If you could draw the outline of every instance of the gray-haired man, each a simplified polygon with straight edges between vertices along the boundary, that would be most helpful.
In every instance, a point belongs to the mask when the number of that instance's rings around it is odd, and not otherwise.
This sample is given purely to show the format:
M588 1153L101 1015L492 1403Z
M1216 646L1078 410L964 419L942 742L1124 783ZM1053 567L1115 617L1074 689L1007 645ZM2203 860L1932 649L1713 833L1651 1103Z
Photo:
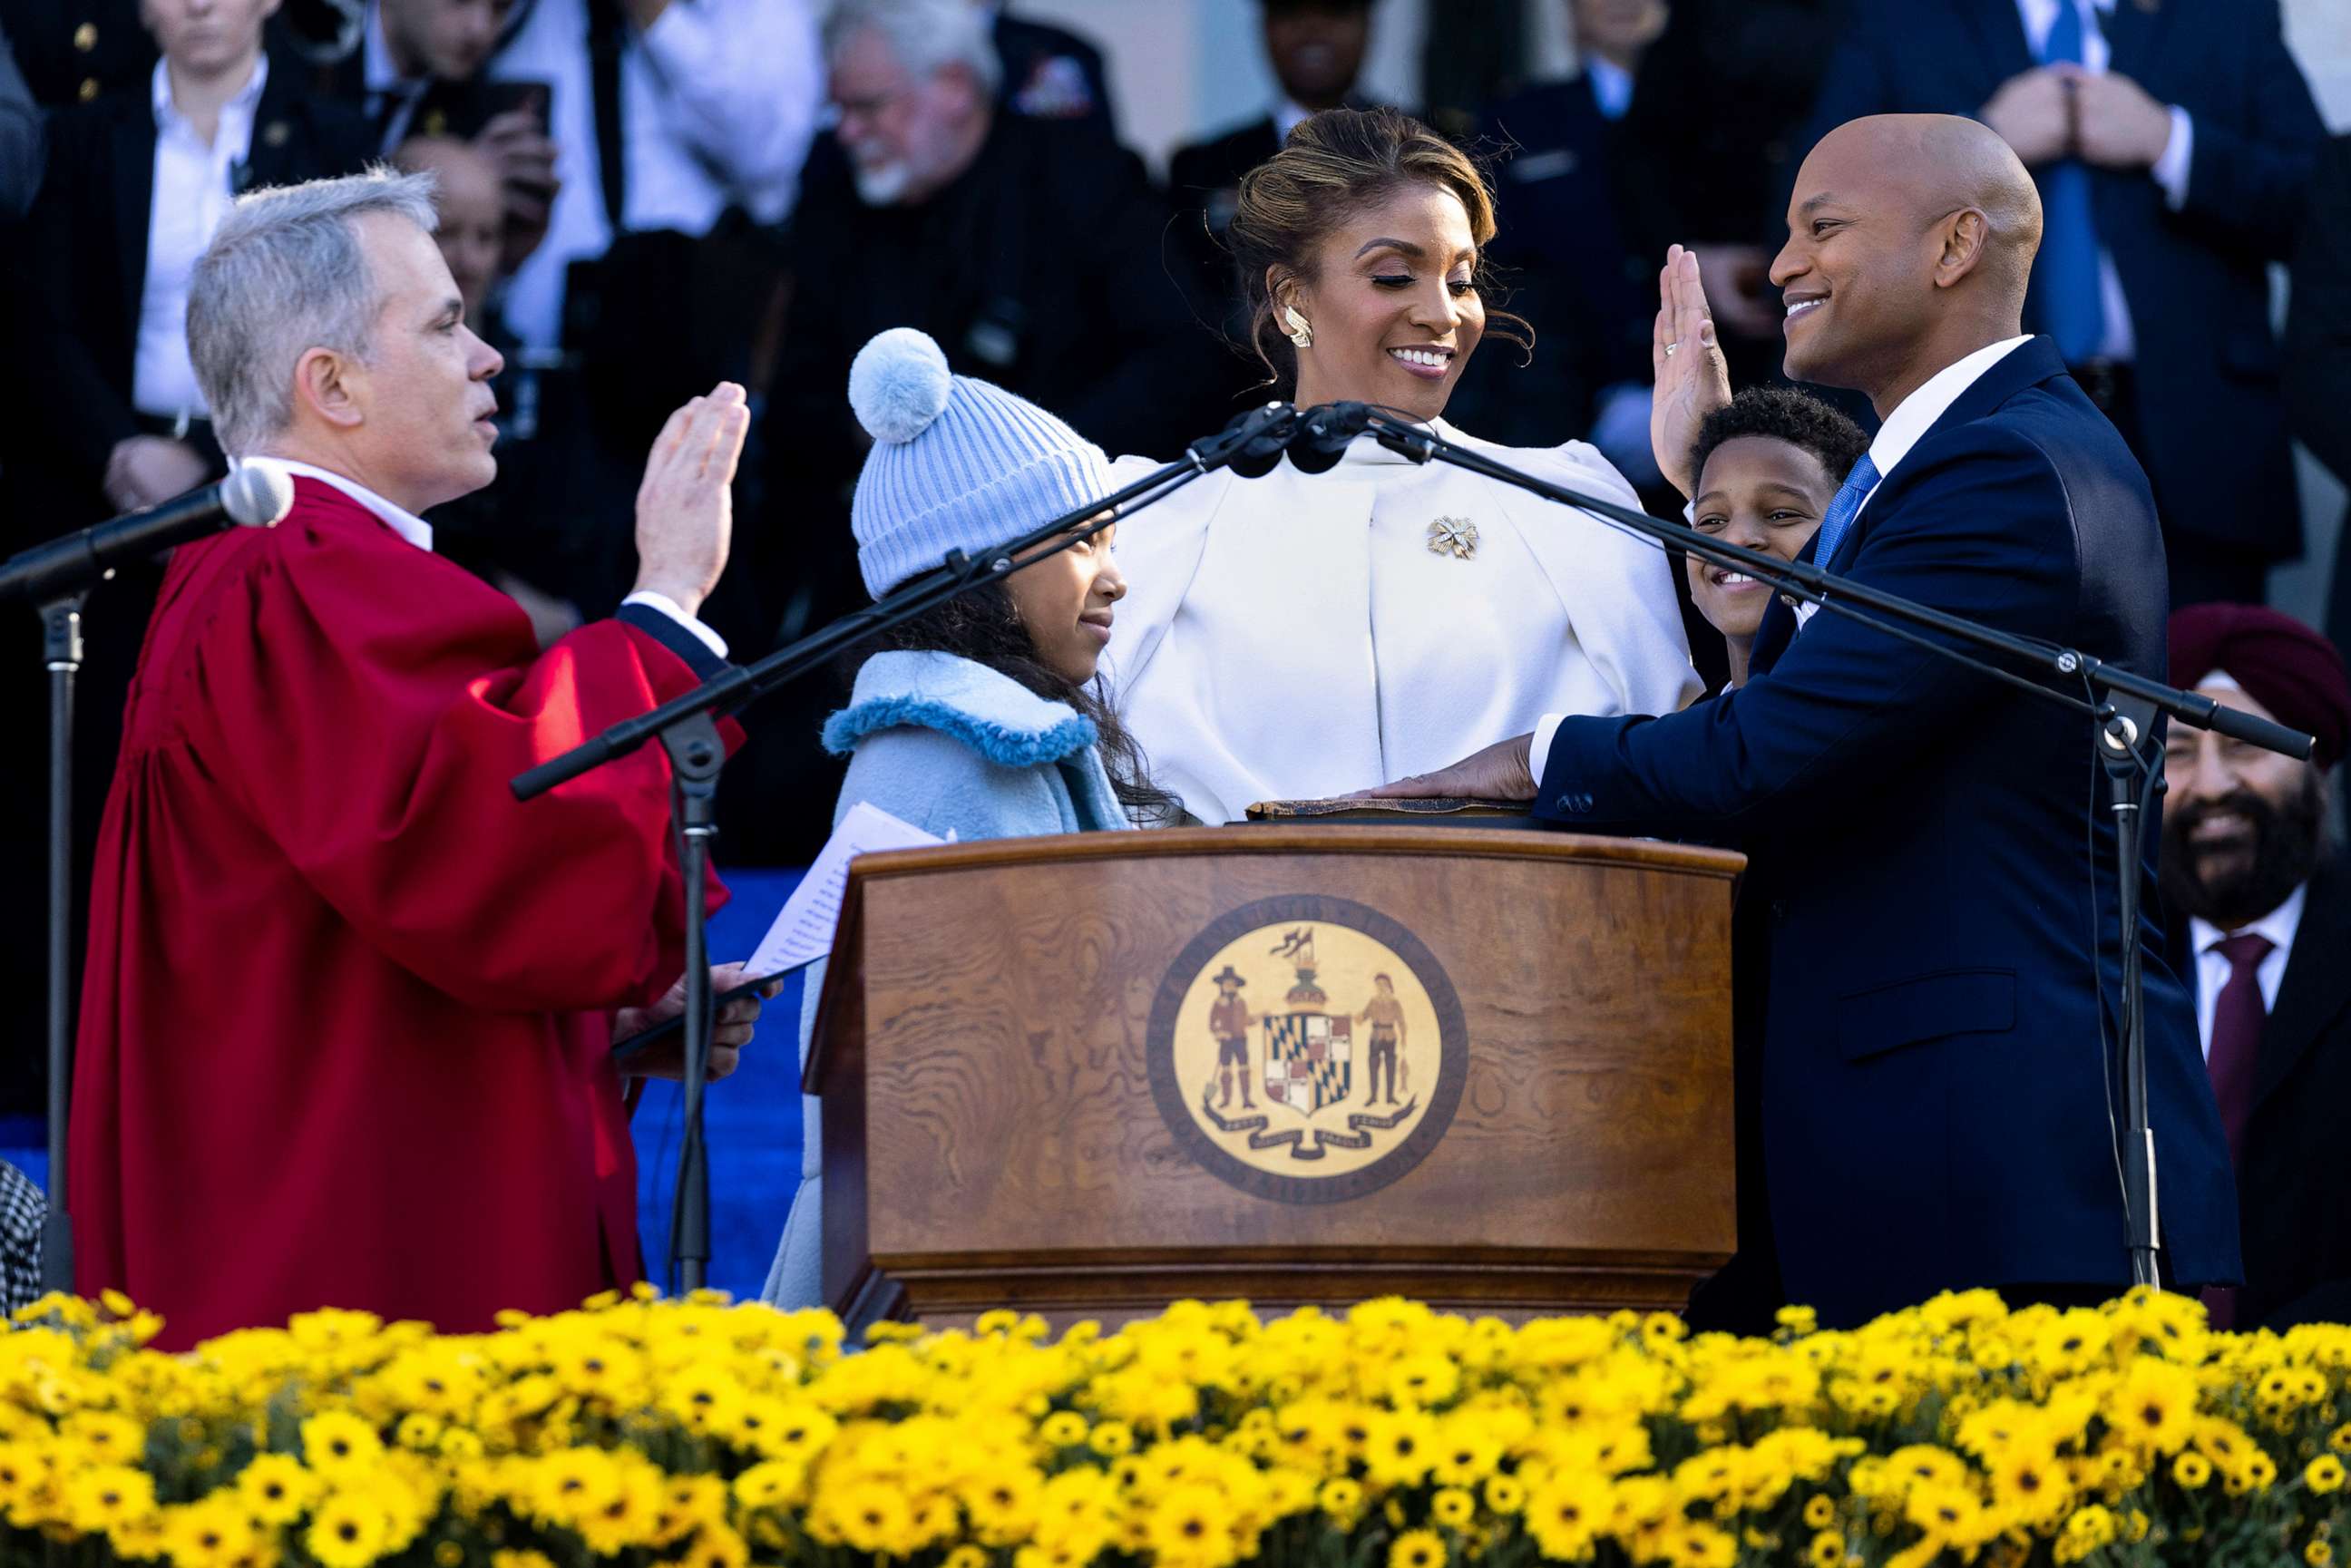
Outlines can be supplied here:
M125 717L125 740L100 839L73 1117L72 1193L81 1290L118 1287L166 1316L171 1344L329 1304L480 1329L502 1308L558 1309L636 1272L632 1160L610 1049L620 1009L655 1009L682 966L679 873L669 852L666 763L652 749L523 806L506 789L510 775L609 723L680 693L724 658L692 617L725 564L730 531L727 490L746 426L742 390L727 384L676 411L649 462L638 498L639 591L617 620L582 627L542 655L514 602L434 556L422 512L491 481L494 353L474 335L432 235L429 179L377 174L265 192L240 202L195 267L188 315L192 361L231 456L277 459L297 475L295 508L274 531L239 530L180 549L168 572ZM728 1070L758 1009L747 1001L725 1025L716 1071Z

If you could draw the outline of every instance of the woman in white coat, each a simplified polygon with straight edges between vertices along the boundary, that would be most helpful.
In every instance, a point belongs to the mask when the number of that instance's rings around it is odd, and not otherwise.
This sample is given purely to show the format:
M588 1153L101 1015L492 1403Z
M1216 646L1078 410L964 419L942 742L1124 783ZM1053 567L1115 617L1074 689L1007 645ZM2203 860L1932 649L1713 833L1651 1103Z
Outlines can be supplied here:
M1416 466L1361 437L1328 475L1305 476L1285 460L1264 478L1211 475L1135 516L1120 529L1119 552L1133 582L1108 673L1122 714L1158 779L1202 822L1235 821L1256 800L1334 797L1447 765L1499 735L1527 734L1550 714L1669 713L1698 695L1667 558L1654 546L1595 517L1443 464ZM1482 249L1496 229L1490 191L1466 155L1420 123L1396 112L1332 110L1301 121L1280 153L1245 176L1228 236L1250 298L1256 348L1301 406L1351 400L1389 406L1550 481L1637 507L1632 487L1587 444L1523 450L1479 442L1437 417L1489 320L1479 292ZM1123 484L1151 465L1133 457L1118 465Z

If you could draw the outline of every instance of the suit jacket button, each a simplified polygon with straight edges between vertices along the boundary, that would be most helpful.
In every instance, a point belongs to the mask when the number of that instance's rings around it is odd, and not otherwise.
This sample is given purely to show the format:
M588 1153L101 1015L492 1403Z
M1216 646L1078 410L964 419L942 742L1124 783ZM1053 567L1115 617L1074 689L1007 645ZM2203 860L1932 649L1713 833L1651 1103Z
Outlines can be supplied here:
M100 84L95 78L86 78L79 85L78 95L79 101L86 103L93 100L99 95Z
M1775 899L1770 902L1768 909L1771 918L1775 921L1783 920L1787 914L1787 904L1784 899Z
M89 54L95 49L99 36L95 24L85 21L76 28L72 39L73 47L78 52Z

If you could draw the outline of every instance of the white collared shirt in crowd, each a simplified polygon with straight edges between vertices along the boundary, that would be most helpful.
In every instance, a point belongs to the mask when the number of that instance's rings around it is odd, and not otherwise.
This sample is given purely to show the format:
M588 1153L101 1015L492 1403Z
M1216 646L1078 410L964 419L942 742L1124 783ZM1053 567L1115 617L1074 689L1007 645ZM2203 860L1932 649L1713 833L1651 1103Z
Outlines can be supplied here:
M1913 447L1961 395L1997 363L2032 339L2028 334L1998 341L1970 353L1930 377L1888 414L1868 450L1880 476L1878 484L1865 497L1855 513L1856 521L1874 494ZM1547 715L1533 732L1529 762L1531 775L1538 789L1556 730L1564 715ZM1809 601L1796 610L1800 628L1819 607Z
M379 121L388 99L402 100L388 121L383 122L379 152L388 153L404 140L416 109L431 84L428 77L403 77L393 60L383 30L381 0L369 0L363 33L362 61L366 112L371 124Z
M275 456L267 458L292 476L310 478L336 489L371 512L406 541L430 553L434 549L434 530L429 523L352 479L305 462ZM659 592L637 591L625 598L622 604L639 604L665 615L685 629L721 660L727 656L727 645L716 632L687 612L676 601Z
M825 67L810 0L672 0L650 29L632 29L620 63L625 229L705 233L731 203L765 225L778 222L789 213L822 105ZM549 82L559 181L547 236L510 282L504 307L506 322L526 346L541 350L559 346L566 269L572 261L602 255L614 233L605 212L589 51L587 0L536 0L525 23L486 69L489 78Z
M146 260L135 350L132 402L137 412L158 417L203 416L208 412L193 371L185 337L186 306L193 268L235 201L236 168L248 159L257 106L269 73L266 56L258 56L246 87L222 107L211 143L207 144L173 104L167 61L158 59L152 77L152 103L156 130Z
M2083 32L2083 68L2094 75L2104 75L2111 63L2111 47L2104 37L2098 17L2113 13L2116 0L2016 0L2029 49L2036 60L2042 57L2063 5L2079 5ZM2100 358L2127 362L2135 359L2135 337L2129 310L2109 248L2102 243L2099 249L2104 330L2097 351ZM2192 154L2193 124L2185 109L2170 105L2171 134L2162 153L2150 171L2172 211L2179 211L2185 202Z
M2218 950L2219 944L2236 934L2259 934L2273 944L2257 966L2256 974L2265 1015L2273 1010L2304 906L2307 883L2296 886L2283 902L2263 917L2234 931L2224 931L2200 917L2190 917L2190 936L2195 962L2196 1001L2199 1033L2204 1053L2209 1060L2217 998L2230 978L2231 967L2228 958Z

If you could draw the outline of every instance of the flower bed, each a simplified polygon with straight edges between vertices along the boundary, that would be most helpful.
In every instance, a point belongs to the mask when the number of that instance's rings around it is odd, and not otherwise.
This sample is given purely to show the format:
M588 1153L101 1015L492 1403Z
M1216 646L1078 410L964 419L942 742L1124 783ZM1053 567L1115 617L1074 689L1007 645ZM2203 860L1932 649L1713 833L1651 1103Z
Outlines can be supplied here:
M847 1355L831 1315L639 1294L465 1338L340 1312L221 1337L183 1356L141 1349L156 1324L123 1301L38 1302L0 1343L0 1546L7 1562L138 1560L191 1567L570 1568L590 1563L905 1562L916 1568L1061 1568L1135 1562L1198 1568L1250 1561L1364 1568L1553 1561L1688 1564L2329 1563L2341 1546L2351 1436L2351 1328L2215 1335L2193 1301L2137 1292L2100 1310L2008 1312L1989 1292L1944 1297L1850 1333L1814 1333L1801 1311L1770 1341L1687 1335L1672 1316L1475 1322L1395 1300L1260 1322L1245 1305L1187 1303L1114 1334L995 1313L974 1333L884 1330Z

